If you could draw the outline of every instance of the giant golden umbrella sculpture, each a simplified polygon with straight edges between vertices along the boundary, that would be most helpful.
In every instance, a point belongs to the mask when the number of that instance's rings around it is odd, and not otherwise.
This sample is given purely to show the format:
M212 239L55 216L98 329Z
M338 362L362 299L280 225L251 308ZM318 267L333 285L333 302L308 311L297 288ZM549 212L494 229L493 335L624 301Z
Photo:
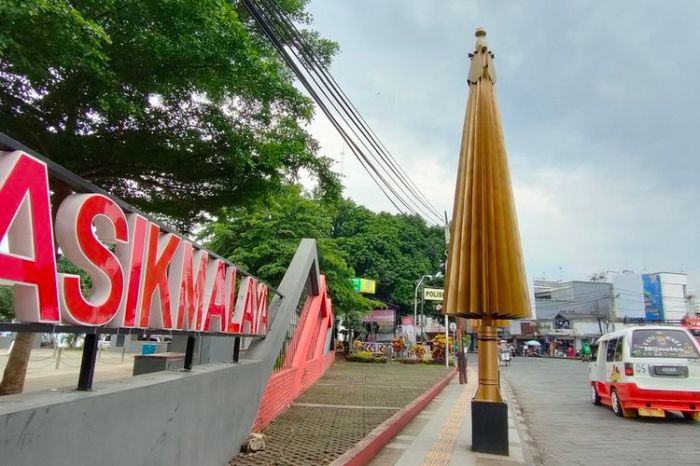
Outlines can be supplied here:
M463 133L453 211L446 279L445 314L477 319L474 323L478 328L479 352L479 386L472 404L472 448L477 451L508 455L507 418L507 406L502 400L499 389L497 342L497 327L504 325L503 319L525 318L530 316L530 308L513 195L511 185L504 139L494 86L496 78L492 57L485 40L486 32L482 29L476 29L476 50L470 55L471 59L468 81L470 87Z

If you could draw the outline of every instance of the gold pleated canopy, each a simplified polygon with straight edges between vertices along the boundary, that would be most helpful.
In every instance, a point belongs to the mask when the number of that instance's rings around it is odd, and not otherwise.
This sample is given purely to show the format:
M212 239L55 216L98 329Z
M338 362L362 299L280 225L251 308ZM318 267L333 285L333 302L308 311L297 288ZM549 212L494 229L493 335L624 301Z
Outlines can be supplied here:
M468 79L470 88L462 139L451 229L445 288L444 314L487 320L492 325L501 326L509 324L498 319L528 318L531 314L519 233L500 115L495 94L495 71L491 54L485 42L486 31L478 28L475 52L470 55L472 60Z

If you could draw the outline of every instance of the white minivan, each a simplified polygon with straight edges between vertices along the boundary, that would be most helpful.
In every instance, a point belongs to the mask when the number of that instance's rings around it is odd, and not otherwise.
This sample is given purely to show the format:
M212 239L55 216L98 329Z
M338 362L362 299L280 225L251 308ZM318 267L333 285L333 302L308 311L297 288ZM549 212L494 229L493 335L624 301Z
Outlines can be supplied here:
M596 405L604 404L610 406L616 415L628 417L640 416L665 417L668 410L680 412L688 419L700 420L700 345L687 330L681 327L663 326L637 326L604 335L598 339L592 350L593 359L589 366L592 402Z

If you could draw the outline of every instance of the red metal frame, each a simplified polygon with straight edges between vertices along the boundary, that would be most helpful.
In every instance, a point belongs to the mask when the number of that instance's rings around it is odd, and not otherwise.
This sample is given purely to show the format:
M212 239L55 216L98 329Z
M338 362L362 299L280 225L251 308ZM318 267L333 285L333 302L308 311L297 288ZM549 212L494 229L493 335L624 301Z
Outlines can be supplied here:
M321 275L320 280L320 293L316 296L309 296L305 304L287 353L281 370L273 374L269 380L261 402L259 406L258 413L252 431L259 431L281 414L304 392L318 380L333 363L335 359L335 352L331 350L324 354L328 330L334 325L334 316L332 310L332 303L327 293L325 276Z

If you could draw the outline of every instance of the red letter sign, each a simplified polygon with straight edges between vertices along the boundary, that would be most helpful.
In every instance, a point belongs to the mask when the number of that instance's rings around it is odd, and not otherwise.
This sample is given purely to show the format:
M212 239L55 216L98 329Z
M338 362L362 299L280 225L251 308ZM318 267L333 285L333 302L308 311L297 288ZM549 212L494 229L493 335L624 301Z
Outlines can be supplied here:
M205 333L210 331L210 323L212 317L217 317L215 331L222 332L226 332L228 328L228 316L226 310L226 278L225 263L219 259L215 259L209 264L207 275L207 280L209 283L207 287L209 299L204 324L202 329Z
M0 242L7 236L9 240L9 254L0 253L0 282L9 282L15 285L15 311L17 320L31 322L49 322L54 323L59 321L58 289L56 278L56 266L54 244L52 231L47 169L45 164L21 152L2 152L0 156Z
M244 277L241 280L235 311L232 319L231 326L241 333L252 334L256 333L255 302L257 287L257 281L252 277Z
M161 235L158 225L151 223L149 227L147 257L145 265L144 276L143 294L139 327L149 327L165 329L172 329L172 312L167 277L167 268L175 253L181 239L174 235L169 233ZM156 287L160 293L155 294ZM160 256L157 255L160 250Z
M85 299L81 290L80 276L71 274L59 274L62 320L72 324L93 326L104 325L114 318L120 306L124 289L124 275L122 267L117 258L100 240L112 244L120 243L125 244L128 240L128 229L125 215L119 206L106 196L99 194L76 194L67 198L59 208L56 221L56 238L63 254L74 264L87 271L92 280L93 284L90 300Z
M172 260L168 279L171 299L176 306L177 314L175 328L181 330L200 330L204 308L205 291L208 257L207 252L200 250L193 254L192 244L187 241L183 241Z
M269 290L267 285L263 283L258 283L256 297L256 312L257 318L256 333L261 334L267 334L269 322L268 321L268 300Z
M143 272L144 254L146 246L146 237L148 222L146 218L138 214L128 214L127 219L129 234L129 242L124 245L117 245L116 254L124 270L125 288L124 296L116 316L109 324L110 327L122 327L132 328L136 326L140 301L141 290L143 286Z

